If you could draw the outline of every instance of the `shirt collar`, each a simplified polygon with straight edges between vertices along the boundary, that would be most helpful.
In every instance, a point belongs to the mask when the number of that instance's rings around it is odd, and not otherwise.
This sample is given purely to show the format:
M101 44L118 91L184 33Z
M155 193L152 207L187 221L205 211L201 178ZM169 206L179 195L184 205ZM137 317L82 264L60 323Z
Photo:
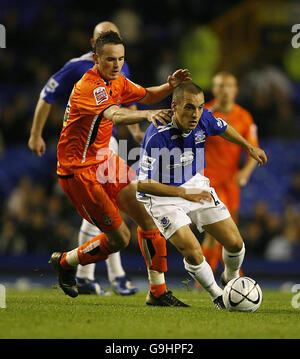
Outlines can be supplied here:
M179 128L175 120L174 114L173 116L172 114L171 126L175 128L179 131L180 131L180 133L182 137L187 137L191 134L192 130L187 133L182 132Z

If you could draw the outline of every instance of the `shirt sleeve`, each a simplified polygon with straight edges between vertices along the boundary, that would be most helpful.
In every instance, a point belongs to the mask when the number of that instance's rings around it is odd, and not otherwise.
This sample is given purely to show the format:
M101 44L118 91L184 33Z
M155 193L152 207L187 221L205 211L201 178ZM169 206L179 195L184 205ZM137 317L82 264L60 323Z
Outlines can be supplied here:
M151 179L159 182L159 166L160 156L162 155L162 151L164 146L161 140L159 135L155 134L157 135L145 136L143 142L141 149L140 156L139 167L137 172L137 176L138 180L144 180Z
M204 118L202 122L204 125L206 130L207 136L214 136L219 135L224 132L227 128L227 123L221 118L214 117L212 113L209 111L205 109L203 109Z
M253 120L252 116L248 113L246 114L245 122L245 126L244 133L242 134L246 139L248 141L253 145L255 146L259 146L259 143L257 133L257 127Z
M145 97L146 93L146 89L141 86L137 84L136 84L130 80L128 78L124 77L125 80L124 87L122 94L121 104L123 105L127 105L127 106L136 102L140 100Z
M80 79L83 74L78 72L76 67L76 63L68 62L57 72L51 76L42 90L40 94L40 98L42 98L46 103L52 104L58 99L64 97L68 97L71 92L73 87L76 82L80 80Z
M88 81L80 81L74 85L74 94L71 100L75 102L71 103L76 106L78 110L81 115L97 115L101 114L104 110L113 105L117 105L112 98L108 92L104 85L96 86Z

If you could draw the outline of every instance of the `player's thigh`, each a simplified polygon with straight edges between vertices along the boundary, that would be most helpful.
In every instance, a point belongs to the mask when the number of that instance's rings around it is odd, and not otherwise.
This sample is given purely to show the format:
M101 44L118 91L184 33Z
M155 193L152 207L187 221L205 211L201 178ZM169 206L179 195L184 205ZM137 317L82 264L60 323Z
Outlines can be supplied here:
M216 193L217 193L218 197L225 205L230 213L233 219L235 220L235 218L232 213L232 205L231 196L232 194L231 187L223 183L220 184L214 187ZM203 247L204 246L208 248L216 248L217 245L218 247L218 242L214 237L214 236L207 232L206 231L205 236L203 243Z
M121 217L117 206L112 199L106 192L102 185L97 181L95 173L92 168L86 171L76 175L72 179L62 180L64 186L64 190L75 206L79 214L90 223L96 225L103 233L114 231L120 226L123 221L122 217Z
M188 224L180 228L168 239L185 258L190 264L195 265L200 264L203 260L202 252L201 247L199 242L190 228Z
M150 230L155 228L155 224L150 216L147 212L143 204L136 199L136 193L137 187L136 182L130 182L126 187L122 188L118 195L117 202L120 209L123 212L133 219L137 225L141 227L144 230Z
M203 229L211 235L221 244L229 251L235 252L241 250L243 245L243 241L239 231L235 223L231 217L230 217L223 220L210 224L203 226Z

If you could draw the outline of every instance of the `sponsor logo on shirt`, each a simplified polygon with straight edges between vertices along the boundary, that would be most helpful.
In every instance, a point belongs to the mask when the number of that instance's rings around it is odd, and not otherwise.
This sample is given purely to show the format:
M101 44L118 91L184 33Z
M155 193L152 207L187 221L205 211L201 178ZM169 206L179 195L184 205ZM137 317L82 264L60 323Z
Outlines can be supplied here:
M226 126L228 124L221 118L216 118L217 124L218 127L222 128Z
M194 155L192 151L187 151L180 155L180 163L171 164L167 165L167 168L170 169L178 167L186 166L192 164L192 163L194 159Z
M97 105L99 105L103 102L108 99L108 95L106 91L105 87L98 87L93 91L95 99Z

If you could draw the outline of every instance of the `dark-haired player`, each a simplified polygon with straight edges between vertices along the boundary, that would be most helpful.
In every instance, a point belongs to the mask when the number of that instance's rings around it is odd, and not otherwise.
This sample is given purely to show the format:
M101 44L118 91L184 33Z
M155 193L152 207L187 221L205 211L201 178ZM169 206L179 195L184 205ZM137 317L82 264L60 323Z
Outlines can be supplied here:
M132 82L120 73L124 61L125 51L123 42L116 32L110 31L101 34L96 40L93 58L95 65L74 85L65 113L64 123L57 149L58 164L57 171L61 187L72 202L81 216L104 232L95 237L85 244L71 251L62 253L57 252L53 254L50 261L54 266L58 274L59 284L65 293L73 297L78 295L74 271L78 264L84 265L107 259L109 255L126 247L130 239L130 233L119 212L121 210L134 220L138 226L138 235L139 243L142 248L151 247L151 256L146 258L152 298L147 298L147 304L169 306L186 306L167 290L164 275L167 269L166 246L152 219L147 213L143 205L136 200L135 172L128 167L124 161L109 149L109 143L114 125L129 125L147 120L152 122L169 120L169 111L155 110L132 111L120 106L138 102L148 105L158 102L172 93L173 89L181 83L190 79L188 70L178 70L168 77L167 83L146 89Z

